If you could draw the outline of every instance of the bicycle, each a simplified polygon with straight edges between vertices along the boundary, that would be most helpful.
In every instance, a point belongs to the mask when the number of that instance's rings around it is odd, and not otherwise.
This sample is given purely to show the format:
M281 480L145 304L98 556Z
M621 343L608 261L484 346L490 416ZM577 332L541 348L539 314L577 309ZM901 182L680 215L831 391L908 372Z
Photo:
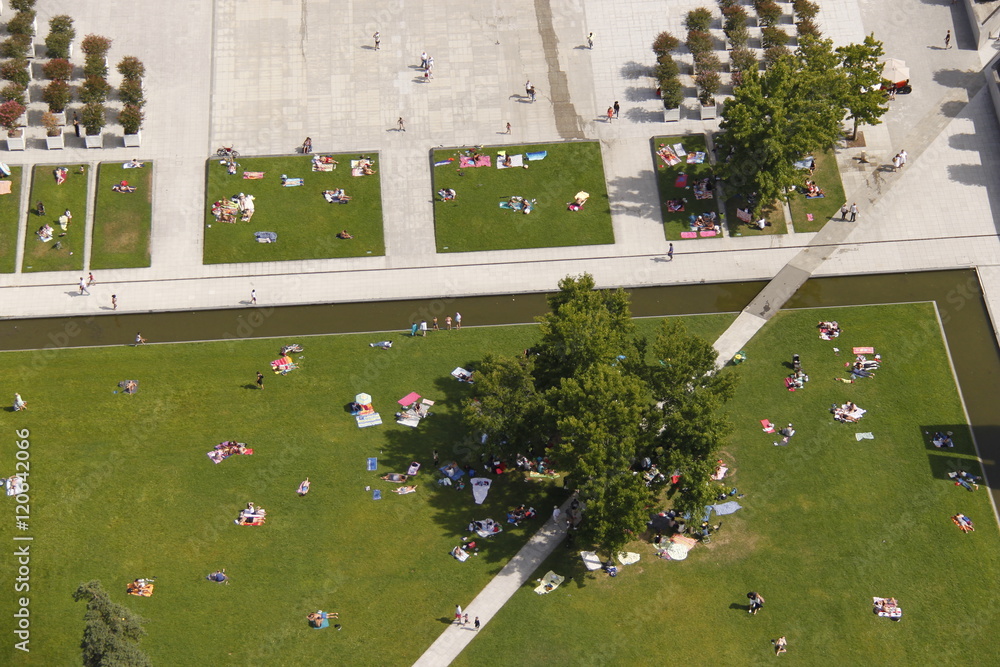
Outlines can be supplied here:
M234 159L239 157L240 153L231 146L229 147L222 147L217 150L217 154L219 157L226 158Z

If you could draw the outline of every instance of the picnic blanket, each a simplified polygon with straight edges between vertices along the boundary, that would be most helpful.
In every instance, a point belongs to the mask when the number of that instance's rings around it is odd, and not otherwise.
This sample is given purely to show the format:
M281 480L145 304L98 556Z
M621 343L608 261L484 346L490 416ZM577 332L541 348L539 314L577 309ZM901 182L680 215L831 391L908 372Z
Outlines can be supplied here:
M762 425L764 433L774 433L775 429L774 425L767 419L764 419L759 421Z
M533 152L529 152L525 154L527 159L530 161L536 161L544 159L547 155L547 151L535 151Z
M539 580L539 585L533 590L539 595L548 593L556 589L565 581L565 577L557 574L550 570Z
M803 169L807 170L811 167L813 160L813 156L807 156L793 163L793 167L796 169Z
M472 372L460 367L456 367L451 373L452 376L461 381L471 382Z
M725 476L728 471L728 467L724 465L719 465L711 476L711 479L718 481L722 480Z
M68 169L64 167L59 167L54 170L54 174L56 181L57 185L64 183L68 176Z
M617 556L619 562L623 565L630 565L640 561L640 554L632 552L619 552Z
M874 354L875 352L874 347L867 346L865 347L853 347L853 354L857 355L862 354Z
M416 428L420 424L420 419L417 415L409 413L402 413L396 421L396 423L402 425L407 426L412 428Z
M454 481L458 481L461 477L465 475L465 471L461 468L457 466L444 466L439 469L445 476Z
M666 166L674 166L681 163L681 161L669 146L662 145L657 152L658 157L664 162Z
M454 158L448 158L448 159L433 163L435 167L443 166L446 166L454 162Z
M269 232L259 231L254 233L255 238L258 243L275 243L277 240L277 234L274 232Z
M498 204L500 208L518 211L523 211L525 203L522 199L522 201L516 201L512 203L508 201L503 201Z
M377 457L369 457L366 461L366 469L369 471L373 471L377 470Z
M524 156L520 154L510 156L510 160L511 164L508 166L504 164L505 160L498 157L496 168L498 169L512 168L519 167L523 167L524 163Z
M12 181L0 181L0 195L10 194L12 190Z
M282 183L282 187L296 187L304 185L304 178L283 178Z
M687 153L682 144L683 143L676 143L672 145L673 152L679 157L686 157Z
M580 555L587 570L592 571L601 569L602 563L596 552L585 551L581 551Z
M16 496L23 492L23 479L16 475L4 479L4 481L6 488L6 496Z
M404 406L408 406L420 400L421 396L415 392L412 392L397 401L400 405Z
M377 489L373 491L373 500L378 500L382 499L382 497L381 490Z
M470 156L464 156L460 156L460 167L465 168L488 167L492 164L490 155L478 155L475 159Z
M470 523L468 529L473 532L475 532L481 537L485 538L502 532L502 528L499 523L496 522L492 519L488 518L483 520L474 521Z
M264 178L266 172L258 171L245 171L242 177L246 180L259 180Z
M415 485L408 485L393 489L393 492L400 495L404 495L416 492L417 486Z
M730 501L725 503L706 506L709 511L713 510L720 516L734 513L743 507L736 501Z
M670 541L666 548L660 551L660 556L669 560L675 560L679 561L687 558L689 550L697 544L696 539L679 535L675 535L670 538Z
M465 562L469 557L469 553L467 552L459 546L455 546L451 552L452 556L461 562Z
M704 163L706 155L704 152L696 152L687 154L687 164L699 164Z
M860 441L864 439L868 439L873 440L875 436L870 432L866 432L862 433L855 433L856 441Z
M122 167L125 169L136 168L141 168L145 165L142 163L134 163L130 160L129 162L123 163Z
M683 188L687 186L688 180L688 175L685 173L681 173L675 180L674 186L678 188Z
M336 167L336 165L329 163L322 163L312 162L312 172L332 172Z
M375 412L370 414L356 416L357 424L359 428L364 428L383 424L379 413Z
M484 477L475 477L471 483L475 503L481 505L485 500L492 484L492 480Z
M412 462L409 467L406 474L409 476L417 475L419 471L421 466L420 462Z

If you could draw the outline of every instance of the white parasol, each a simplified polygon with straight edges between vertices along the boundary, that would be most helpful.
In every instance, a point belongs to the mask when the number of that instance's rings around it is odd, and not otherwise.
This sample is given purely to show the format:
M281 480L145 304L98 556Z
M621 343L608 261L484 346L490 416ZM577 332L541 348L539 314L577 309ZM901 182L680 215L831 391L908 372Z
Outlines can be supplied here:
M368 405L372 403L372 398L369 394L365 393L359 393L355 398L355 402L361 405Z
M900 82L905 80L909 80L910 76L910 71L903 60L890 58L885 61L882 72L882 77L894 83Z

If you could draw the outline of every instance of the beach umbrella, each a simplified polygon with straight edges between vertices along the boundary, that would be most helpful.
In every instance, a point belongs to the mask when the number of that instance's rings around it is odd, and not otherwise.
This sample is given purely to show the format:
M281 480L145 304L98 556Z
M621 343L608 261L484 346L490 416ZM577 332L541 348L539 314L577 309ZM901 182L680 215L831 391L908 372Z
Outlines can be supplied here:
M882 77L894 83L900 82L905 80L909 80L910 76L910 71L903 60L890 58L885 61L882 73Z
M355 402L364 405L368 405L372 403L372 398L369 394L365 393L358 393L355 398Z

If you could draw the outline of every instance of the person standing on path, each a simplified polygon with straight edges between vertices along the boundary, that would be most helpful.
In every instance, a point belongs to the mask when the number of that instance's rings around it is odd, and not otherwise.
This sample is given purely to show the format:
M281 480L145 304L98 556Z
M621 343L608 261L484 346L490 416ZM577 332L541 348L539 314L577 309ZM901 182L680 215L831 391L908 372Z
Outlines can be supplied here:
M462 615L463 613L462 608L460 605L456 605L455 618L455 622L460 624L461 622Z
M450 315L445 317L445 322L447 330L451 330L453 321L451 316Z
M755 592L751 591L746 595L750 601L750 606L748 613L755 615L763 606L765 601L762 596Z
M620 107L619 103L620 102L616 100L613 105L614 112L614 116L616 119L619 118Z
M264 390L264 376L260 371L256 371L256 384L259 390Z
M84 278L80 276L79 283L79 290L82 296L85 292L88 296L90 294L87 288L86 282Z
M593 49L594 45L594 41L595 37L594 32L590 32L588 35L587 40L589 49Z
M426 337L428 328L426 320L422 320L419 327L420 329L421 335L422 337Z
M536 100L536 90L533 85L528 91L529 96L532 103Z
M667 250L668 261L672 261L673 260L674 248L672 243L669 243L668 252Z
M901 167L905 167L907 160L908 156L907 152L904 149L899 152L899 156L901 160Z
M532 86L530 80L527 80L525 84L525 91L526 97L530 97L531 95Z
M88 272L87 286L93 286L96 282L96 280L92 272Z
M374 46L374 50L378 51L379 49L380 51L380 33L381 32L377 31L373 34Z
M405 132L406 130L403 118L399 117L397 121L397 131L401 131Z
M469 622L469 614L465 613L462 620L461 624L464 628Z
M902 160L898 152L894 157L892 161L893 169L894 173L898 171L902 164Z
M609 123L610 123L614 115L614 109L613 107L609 107L607 111L607 119Z
M79 119L78 113L74 112L73 119L72 123L74 127L75 135L78 139L81 135L81 125Z
M474 622L474 626L477 633L481 626L480 620L478 616L476 616Z
M439 331L438 319L437 317L433 317L432 322L432 329L436 331Z
M250 304L252 305L256 305L257 301L256 294L256 290L252 288L251 293Z
M117 297L114 293L111 297L112 311L117 310Z
M511 133L511 124L512 123L508 122L506 124L506 130L505 134L510 135Z
M847 220L847 216L849 211L848 204L845 202L842 206L840 211L843 222Z
M456 312L454 320L455 322L455 328L457 329L461 329L462 316L460 312Z
M415 322L411 323L411 328L410 333L411 337L415 337L419 328L419 324Z
M552 514L553 523L558 524L558 521L561 514L561 510L558 506L554 506Z
M859 210L857 206L856 202L851 204L850 211L850 221L855 222L859 213Z
M950 49L951 35L951 33L949 29L946 34L945 41L945 47L946 49Z

